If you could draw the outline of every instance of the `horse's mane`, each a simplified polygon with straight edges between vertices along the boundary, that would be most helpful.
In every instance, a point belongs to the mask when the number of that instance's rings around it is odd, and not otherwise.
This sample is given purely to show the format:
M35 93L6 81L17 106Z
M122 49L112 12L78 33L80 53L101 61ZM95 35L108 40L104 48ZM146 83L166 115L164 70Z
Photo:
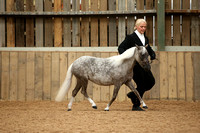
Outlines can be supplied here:
M132 47L132 48L127 49L125 52L120 55L119 55L121 59L121 60L125 60L133 57L135 52L136 47Z
M136 47L132 47L132 48L127 49L125 52L120 55L110 57L111 60L114 60L113 63L114 64L118 65L123 63L125 59L126 60L132 58L134 55Z

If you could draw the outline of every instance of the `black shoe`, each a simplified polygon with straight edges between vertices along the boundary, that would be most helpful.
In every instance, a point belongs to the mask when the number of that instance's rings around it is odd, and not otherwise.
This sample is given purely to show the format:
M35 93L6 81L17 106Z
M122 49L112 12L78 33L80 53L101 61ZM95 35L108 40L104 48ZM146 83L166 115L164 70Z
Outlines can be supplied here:
M128 98L132 98L134 96L134 92L129 92L127 95Z
M141 108L142 107L137 106L133 106L132 109L132 111L146 111Z

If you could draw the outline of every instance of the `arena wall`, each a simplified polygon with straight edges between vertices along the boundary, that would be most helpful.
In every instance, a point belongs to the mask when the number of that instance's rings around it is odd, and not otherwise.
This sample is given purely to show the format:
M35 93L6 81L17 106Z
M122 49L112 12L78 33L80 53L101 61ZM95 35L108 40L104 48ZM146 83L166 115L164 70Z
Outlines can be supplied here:
M116 48L112 48L116 50L98 51L97 49L92 51L88 50L80 51L71 50L71 51L60 50L60 51L39 50L25 51L27 50L20 51L16 50L8 51L0 51L0 100L19 101L29 101L46 100L50 100L54 101L55 97L60 86L65 78L68 66L76 59L81 56L86 55L105 58L108 57L113 56L118 54ZM200 52L180 51L168 51L162 52L158 51L160 52L156 52L158 60L155 60L152 64L152 71L156 79L156 83L154 87L149 91L144 94L144 99L177 100L195 101L200 99L200 75L199 77L200 69ZM90 96L96 101L109 101L112 95L113 86L100 86L90 82L88 86L88 92ZM117 101L124 101L128 100L126 95L129 90L124 84L120 90ZM66 96L65 100L68 100L71 96L71 92L74 87L76 83L74 76L71 88ZM83 95L79 93L76 98L76 101L80 101L84 100Z

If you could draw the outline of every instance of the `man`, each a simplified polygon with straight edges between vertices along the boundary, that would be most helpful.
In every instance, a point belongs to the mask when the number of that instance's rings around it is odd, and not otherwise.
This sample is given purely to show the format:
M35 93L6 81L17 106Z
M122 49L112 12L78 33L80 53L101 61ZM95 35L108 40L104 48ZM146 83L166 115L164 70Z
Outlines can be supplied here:
M150 43L149 42L148 38L145 36L144 32L145 33L147 25L147 22L143 19L137 19L135 25L134 29L135 31L131 34L126 36L125 40L120 44L118 48L118 52L121 54L128 49L137 45L140 46L144 46ZM145 71L137 62L133 70L133 79L135 82L137 86L137 88L136 88L139 93L142 98L144 93L144 92L149 90L154 86L155 82L154 76L153 75L151 71ZM127 95L131 100L133 104L132 110L135 111L144 111L140 106L140 102L136 95L132 91L127 94ZM150 56L151 60L153 60L156 58L156 54L155 53L150 46L149 44L146 48ZM147 106L146 107L147 109Z

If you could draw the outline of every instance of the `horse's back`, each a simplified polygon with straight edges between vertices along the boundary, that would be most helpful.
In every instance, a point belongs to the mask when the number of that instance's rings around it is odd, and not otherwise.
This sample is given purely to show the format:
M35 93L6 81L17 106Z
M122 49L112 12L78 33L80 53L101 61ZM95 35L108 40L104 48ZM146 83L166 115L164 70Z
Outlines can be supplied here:
M82 56L80 57L73 62L73 68L86 67L90 64L91 64L91 61L92 63L95 59L95 57L89 56Z
M75 76L79 78L84 78L90 80L95 83L102 85L108 85L112 84L111 79L110 73L112 65L109 58L98 58L90 56L83 56L74 61L72 71Z
M101 62L102 59L101 58L97 58L92 56L81 56L80 58L76 59L73 63L72 69L75 73L75 71L82 72L84 71L84 73L88 73L90 71L94 68L98 68L99 67L98 63Z

